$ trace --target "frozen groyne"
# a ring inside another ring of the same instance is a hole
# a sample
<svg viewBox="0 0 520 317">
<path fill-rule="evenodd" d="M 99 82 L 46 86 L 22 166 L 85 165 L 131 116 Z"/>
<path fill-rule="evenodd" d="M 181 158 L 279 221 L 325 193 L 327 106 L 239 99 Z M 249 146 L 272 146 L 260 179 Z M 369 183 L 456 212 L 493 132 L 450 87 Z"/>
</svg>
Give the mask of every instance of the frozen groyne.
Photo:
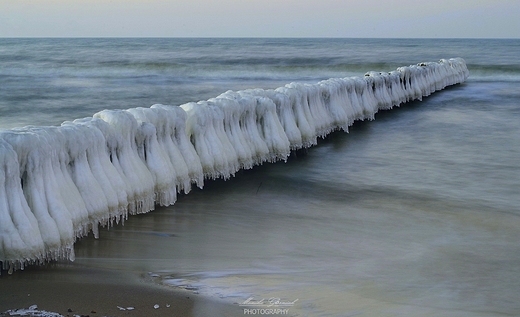
<svg viewBox="0 0 520 317">
<path fill-rule="evenodd" d="M 124 110 L 104 110 L 90 117 L 67 122 L 58 127 L 28 127 L 0 131 L 0 260 L 5 270 L 23 269 L 25 265 L 60 259 L 74 260 L 74 241 L 92 231 L 97 238 L 99 226 L 109 226 L 124 220 L 130 215 L 149 212 L 157 205 L 164 206 L 174 204 L 180 191 L 188 193 L 194 184 L 202 189 L 205 179 L 229 178 L 240 169 L 247 169 L 259 164 L 287 159 L 291 151 L 316 145 L 318 138 L 340 129 L 345 131 L 357 120 L 373 119 L 378 110 L 391 108 L 413 100 L 418 100 L 448 86 L 463 82 L 469 75 L 464 59 L 454 58 L 403 67 L 391 72 L 370 72 L 361 77 L 337 78 L 322 81 L 316 84 L 291 83 L 279 88 L 270 90 L 256 89 L 226 92 L 206 101 L 193 102 L 178 106 L 154 105 L 149 108 L 136 108 Z"/>
</svg>

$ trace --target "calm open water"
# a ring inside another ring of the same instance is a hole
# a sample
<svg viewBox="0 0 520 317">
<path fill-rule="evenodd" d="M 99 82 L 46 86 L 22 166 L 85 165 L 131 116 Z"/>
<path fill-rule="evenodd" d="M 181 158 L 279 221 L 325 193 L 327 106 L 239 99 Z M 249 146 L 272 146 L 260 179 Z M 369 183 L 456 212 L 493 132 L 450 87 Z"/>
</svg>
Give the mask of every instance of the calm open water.
<svg viewBox="0 0 520 317">
<path fill-rule="evenodd" d="M 296 303 L 288 309 L 291 315 L 308 316 L 512 316 L 520 314 L 520 63 L 520 40 L 326 39 L 0 39 L 0 129 L 29 125 L 57 125 L 64 121 L 89 116 L 102 109 L 123 109 L 160 103 L 174 105 L 211 98 L 225 91 L 252 88 L 275 88 L 294 81 L 315 83 L 332 77 L 362 76 L 367 71 L 391 71 L 401 66 L 453 57 L 464 57 L 471 74 L 468 81 L 392 111 L 379 112 L 373 122 L 357 122 L 348 133 L 336 132 L 305 153 L 296 153 L 285 163 L 268 164 L 238 173 L 231 181 L 207 181 L 204 188 L 181 197 L 175 205 L 128 219 L 125 224 L 101 232 L 99 241 L 87 237 L 76 244 L 76 261 L 71 265 L 118 269 L 149 275 L 158 283 L 184 288 L 218 300 L 240 303 L 251 297 L 257 300 L 274 297 Z M 49 271 L 60 270 L 60 265 L 49 267 Z"/>
</svg>

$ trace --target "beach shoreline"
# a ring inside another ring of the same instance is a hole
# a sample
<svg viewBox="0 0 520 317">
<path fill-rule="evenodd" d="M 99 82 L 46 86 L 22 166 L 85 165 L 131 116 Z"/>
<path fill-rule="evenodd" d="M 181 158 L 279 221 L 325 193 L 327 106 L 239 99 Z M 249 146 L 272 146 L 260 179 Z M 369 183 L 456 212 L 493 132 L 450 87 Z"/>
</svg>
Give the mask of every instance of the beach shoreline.
<svg viewBox="0 0 520 317">
<path fill-rule="evenodd" d="M 244 314 L 238 306 L 203 297 L 195 293 L 156 284 L 145 274 L 117 270 L 99 269 L 59 263 L 53 263 L 39 267 L 32 266 L 22 271 L 17 271 L 10 275 L 4 271 L 0 277 L 0 291 L 4 294 L 0 298 L 0 316 L 11 316 L 7 312 L 36 306 L 39 311 L 58 313 L 64 316 L 108 316 L 113 317 L 134 316 L 144 317 L 167 316 L 240 316 Z M 32 316 L 29 314 L 21 316 Z"/>
</svg>

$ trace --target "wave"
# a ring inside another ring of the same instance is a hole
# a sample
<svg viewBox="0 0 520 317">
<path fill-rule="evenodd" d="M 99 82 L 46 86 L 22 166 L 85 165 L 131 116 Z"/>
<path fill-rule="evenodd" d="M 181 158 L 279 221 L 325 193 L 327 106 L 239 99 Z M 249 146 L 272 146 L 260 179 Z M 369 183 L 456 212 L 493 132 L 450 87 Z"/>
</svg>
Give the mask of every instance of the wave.
<svg viewBox="0 0 520 317">
<path fill-rule="evenodd" d="M 254 89 L 239 91 L 229 91 L 205 101 L 187 103 L 180 106 L 153 105 L 149 108 L 135 108 L 124 110 L 103 110 L 90 117 L 67 122 L 58 127 L 27 127 L 0 131 L 0 259 L 4 270 L 23 269 L 26 265 L 61 259 L 74 260 L 74 242 L 91 232 L 98 238 L 98 226 L 111 226 L 125 220 L 130 215 L 150 212 L 156 205 L 165 206 L 174 204 L 179 192 L 189 193 L 193 184 L 202 188 L 206 179 L 229 178 L 241 169 L 248 169 L 263 163 L 287 159 L 291 151 L 316 145 L 318 138 L 340 129 L 345 131 L 357 120 L 374 119 L 374 115 L 381 109 L 388 109 L 413 100 L 418 100 L 448 86 L 464 82 L 469 74 L 465 61 L 461 57 L 402 67 L 389 73 L 369 72 L 363 77 L 336 78 L 322 81 L 316 84 L 292 83 L 276 89 Z"/>
<path fill-rule="evenodd" d="M 501 64 L 499 65 L 491 65 L 471 64 L 467 67 L 471 68 L 472 72 L 471 81 L 486 82 L 520 82 L 520 66 L 512 64 L 510 65 Z"/>
</svg>

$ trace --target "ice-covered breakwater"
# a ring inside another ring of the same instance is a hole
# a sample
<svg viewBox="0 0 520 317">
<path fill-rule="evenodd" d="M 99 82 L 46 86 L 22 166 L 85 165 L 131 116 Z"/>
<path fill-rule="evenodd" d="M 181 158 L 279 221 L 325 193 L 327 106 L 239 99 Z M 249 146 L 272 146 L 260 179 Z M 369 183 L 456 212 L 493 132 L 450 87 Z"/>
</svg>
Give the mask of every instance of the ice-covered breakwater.
<svg viewBox="0 0 520 317">
<path fill-rule="evenodd" d="M 369 72 L 363 77 L 337 78 L 322 81 L 316 84 L 293 83 L 273 90 L 254 89 L 234 92 L 229 91 L 209 100 L 189 103 L 179 106 L 154 105 L 149 108 L 136 108 L 125 110 L 104 110 L 91 117 L 63 123 L 60 127 L 28 127 L 0 131 L 0 260 L 5 270 L 23 269 L 25 265 L 59 259 L 74 260 L 73 242 L 91 231 L 97 236 L 99 226 L 112 225 L 126 219 L 128 215 L 150 212 L 157 205 L 173 205 L 179 192 L 189 192 L 193 184 L 201 188 L 206 178 L 228 178 L 241 169 L 247 169 L 267 161 L 286 160 L 292 150 L 309 147 L 317 143 L 317 139 L 339 129 L 346 131 L 355 120 L 373 119 L 378 110 L 391 108 L 412 100 L 417 100 L 447 86 L 463 82 L 469 74 L 464 59 L 455 58 L 403 67 L 391 72 Z"/>
</svg>

